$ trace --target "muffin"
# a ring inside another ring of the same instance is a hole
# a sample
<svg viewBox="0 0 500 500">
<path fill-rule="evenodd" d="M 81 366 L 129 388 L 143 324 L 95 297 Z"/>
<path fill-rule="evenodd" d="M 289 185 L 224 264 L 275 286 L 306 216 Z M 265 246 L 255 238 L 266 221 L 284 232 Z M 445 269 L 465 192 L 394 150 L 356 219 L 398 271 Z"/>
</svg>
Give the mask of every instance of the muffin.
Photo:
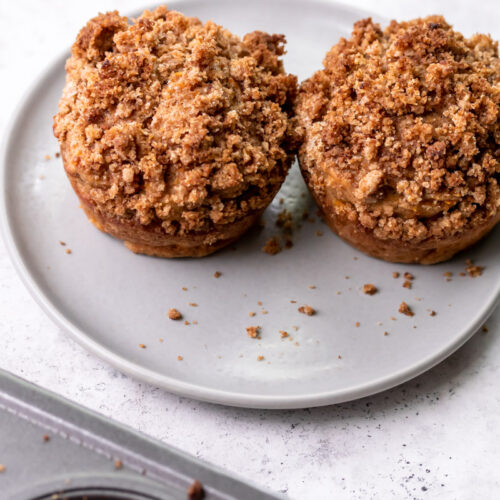
<svg viewBox="0 0 500 500">
<path fill-rule="evenodd" d="M 66 65 L 66 83 L 54 123 L 54 132 L 59 141 L 65 170 L 87 216 L 101 230 L 123 240 L 133 252 L 165 257 L 205 256 L 234 241 L 250 228 L 275 196 L 286 176 L 294 156 L 293 106 L 297 91 L 296 77 L 285 73 L 280 57 L 284 52 L 285 36 L 254 32 L 241 39 L 211 22 L 203 24 L 197 19 L 160 7 L 132 21 L 114 12 L 96 16 L 80 31 Z"/>
<path fill-rule="evenodd" d="M 457 252 L 475 243 L 493 228 L 500 218 L 500 131 L 499 122 L 500 90 L 500 67 L 497 44 L 489 36 L 478 34 L 467 40 L 439 16 L 399 23 L 394 21 L 383 31 L 369 19 L 356 22 L 350 40 L 341 39 L 325 56 L 324 67 L 301 85 L 295 111 L 304 135 L 299 151 L 300 166 L 307 184 L 332 230 L 349 243 L 372 256 L 394 262 L 431 264 L 449 259 Z"/>
</svg>

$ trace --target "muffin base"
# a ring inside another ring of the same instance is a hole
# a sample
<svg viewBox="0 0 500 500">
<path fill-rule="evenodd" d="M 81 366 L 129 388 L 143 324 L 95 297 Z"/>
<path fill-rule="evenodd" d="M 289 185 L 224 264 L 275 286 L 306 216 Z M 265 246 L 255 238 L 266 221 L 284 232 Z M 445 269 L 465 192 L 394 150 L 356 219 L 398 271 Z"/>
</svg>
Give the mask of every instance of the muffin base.
<svg viewBox="0 0 500 500">
<path fill-rule="evenodd" d="M 455 254 L 475 244 L 494 228 L 500 220 L 500 212 L 483 223 L 457 235 L 446 238 L 430 238 L 426 240 L 414 243 L 397 240 L 382 240 L 376 237 L 371 230 L 361 225 L 358 221 L 354 222 L 333 209 L 334 205 L 343 202 L 327 194 L 323 195 L 314 191 L 308 181 L 308 172 L 302 169 L 303 176 L 313 197 L 323 213 L 324 218 L 331 230 L 348 243 L 363 252 L 373 257 L 395 263 L 434 264 L 451 259 Z"/>
<path fill-rule="evenodd" d="M 231 224 L 227 224 L 220 228 L 216 228 L 209 233 L 174 236 L 165 234 L 160 224 L 143 225 L 135 221 L 112 217 L 102 213 L 88 200 L 81 193 L 74 178 L 68 176 L 74 190 L 81 202 L 81 206 L 88 218 L 99 230 L 122 240 L 127 248 L 135 253 L 165 258 L 190 257 L 202 257 L 213 253 L 234 242 L 250 229 L 259 218 L 262 212 L 253 213 Z"/>
</svg>

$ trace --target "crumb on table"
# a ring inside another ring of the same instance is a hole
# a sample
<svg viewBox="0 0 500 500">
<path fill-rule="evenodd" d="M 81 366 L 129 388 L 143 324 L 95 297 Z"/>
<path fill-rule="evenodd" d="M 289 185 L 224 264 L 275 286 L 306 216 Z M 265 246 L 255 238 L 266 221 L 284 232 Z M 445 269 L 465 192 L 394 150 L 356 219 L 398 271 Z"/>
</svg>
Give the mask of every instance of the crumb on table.
<svg viewBox="0 0 500 500">
<path fill-rule="evenodd" d="M 203 500 L 205 497 L 205 492 L 201 483 L 197 480 L 195 480 L 190 486 L 187 491 L 188 500 Z"/>
<path fill-rule="evenodd" d="M 373 295 L 378 291 L 377 287 L 376 287 L 372 284 L 368 283 L 363 285 L 363 289 L 362 289 L 364 294 Z"/>
<path fill-rule="evenodd" d="M 315 309 L 308 305 L 303 305 L 305 306 L 301 306 L 298 308 L 298 312 L 306 315 L 311 316 L 315 314 L 316 313 Z"/>
<path fill-rule="evenodd" d="M 262 251 L 270 255 L 274 255 L 280 252 L 281 252 L 281 246 L 279 241 L 277 237 L 275 236 L 268 239 L 265 244 L 262 248 Z"/>
<path fill-rule="evenodd" d="M 248 326 L 250 327 L 246 327 L 246 329 L 247 333 L 250 338 L 255 338 L 259 339 L 260 337 L 260 331 L 261 327 L 259 326 Z"/>
<path fill-rule="evenodd" d="M 168 318 L 172 320 L 178 320 L 182 319 L 182 314 L 175 308 L 170 308 L 168 312 Z"/>
<path fill-rule="evenodd" d="M 400 313 L 410 317 L 414 316 L 414 312 L 411 309 L 406 302 L 403 301 L 400 305 L 398 310 Z"/>
<path fill-rule="evenodd" d="M 217 271 L 216 271 L 213 276 L 215 277 L 213 278 L 219 278 L 222 274 L 221 272 Z"/>
</svg>

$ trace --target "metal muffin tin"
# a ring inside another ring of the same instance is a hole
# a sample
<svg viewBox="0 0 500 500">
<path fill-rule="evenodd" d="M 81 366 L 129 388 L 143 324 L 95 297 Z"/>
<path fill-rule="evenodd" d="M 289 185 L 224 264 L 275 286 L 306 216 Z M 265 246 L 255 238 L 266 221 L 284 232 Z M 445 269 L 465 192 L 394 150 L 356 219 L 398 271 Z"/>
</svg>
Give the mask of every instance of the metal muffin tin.
<svg viewBox="0 0 500 500">
<path fill-rule="evenodd" d="M 280 498 L 242 480 L 228 476 L 224 471 L 201 461 L 179 450 L 161 443 L 4 371 L 0 369 L 0 464 L 6 468 L 0 473 L 0 500 L 104 499 L 127 500 L 173 500 L 188 498 L 188 490 L 195 480 L 202 483 L 206 499 L 230 499 L 247 500 Z"/>
</svg>

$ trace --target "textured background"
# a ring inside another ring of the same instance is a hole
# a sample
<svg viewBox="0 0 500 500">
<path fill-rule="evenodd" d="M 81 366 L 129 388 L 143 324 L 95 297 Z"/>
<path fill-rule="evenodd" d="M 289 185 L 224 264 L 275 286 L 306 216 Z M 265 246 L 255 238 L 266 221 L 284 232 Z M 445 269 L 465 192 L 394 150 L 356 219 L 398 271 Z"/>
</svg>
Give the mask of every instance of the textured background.
<svg viewBox="0 0 500 500">
<path fill-rule="evenodd" d="M 500 496 L 499 466 L 500 462 L 500 394 L 498 389 L 500 349 L 500 310 L 488 321 L 489 333 L 479 333 L 452 357 L 426 374 L 393 390 L 352 403 L 316 409 L 293 411 L 263 411 L 226 408 L 181 398 L 125 376 L 88 354 L 56 328 L 45 316 L 27 293 L 16 275 L 0 241 L 0 366 L 80 403 L 204 459 L 242 475 L 276 491 L 285 492 L 293 499 L 365 499 L 437 498 L 446 499 L 496 498 Z M 118 9 L 124 13 L 152 4 L 139 0 L 87 0 L 81 3 L 58 0 L 0 0 L 0 132 L 4 132 L 14 107 L 29 85 L 52 59 L 72 43 L 78 28 L 99 11 Z M 463 33 L 488 32 L 500 39 L 500 2 L 493 0 L 469 1 L 354 0 L 349 2 L 389 18 L 408 18 L 440 12 Z M 2 457 L 0 444 L 0 463 L 6 463 L 9 457 Z"/>
</svg>

